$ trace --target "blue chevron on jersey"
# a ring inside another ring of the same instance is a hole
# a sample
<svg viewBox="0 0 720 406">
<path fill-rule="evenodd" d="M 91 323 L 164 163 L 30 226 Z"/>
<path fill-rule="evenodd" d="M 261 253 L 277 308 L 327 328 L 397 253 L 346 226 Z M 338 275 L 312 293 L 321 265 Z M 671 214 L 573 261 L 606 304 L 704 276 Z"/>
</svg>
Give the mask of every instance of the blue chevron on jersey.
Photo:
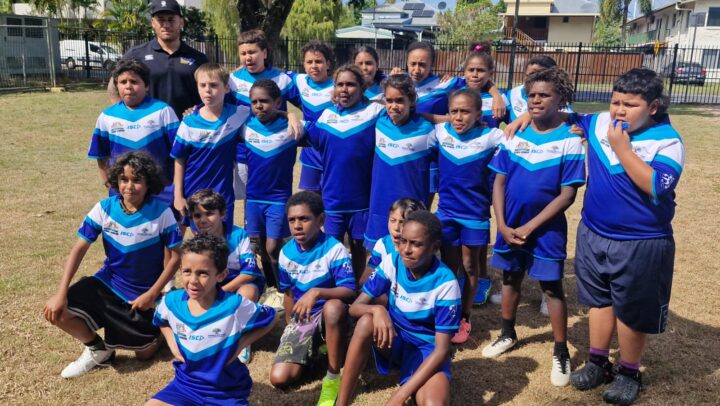
<svg viewBox="0 0 720 406">
<path fill-rule="evenodd" d="M 234 293 L 221 291 L 218 287 L 215 303 L 203 314 L 195 316 L 190 313 L 188 306 L 188 294 L 183 290 L 174 291 L 165 295 L 155 311 L 153 323 L 159 327 L 171 328 L 180 353 L 185 361 L 174 364 L 176 382 L 205 397 L 230 397 L 246 399 L 249 395 L 252 383 L 247 367 L 237 360 L 239 342 L 242 337 L 254 330 L 268 326 L 275 318 L 275 309 L 256 304 Z"/>
<path fill-rule="evenodd" d="M 409 162 L 428 156 L 436 141 L 434 129 L 431 123 L 420 116 L 415 117 L 403 126 L 397 127 L 386 113 L 383 113 L 377 123 L 376 129 L 375 150 L 376 155 L 386 163 L 393 166 Z"/>
<path fill-rule="evenodd" d="M 520 85 L 510 90 L 506 94 L 510 104 L 510 108 L 508 111 L 510 115 L 510 121 L 514 121 L 519 116 L 528 111 L 526 90 L 524 85 Z M 562 111 L 560 112 L 573 113 L 572 106 L 569 105 L 559 111 Z"/>
<path fill-rule="evenodd" d="M 357 287 L 349 255 L 344 246 L 333 237 L 320 233 L 312 247 L 304 251 L 293 238 L 285 244 L 281 250 L 279 260 L 279 273 L 280 279 L 279 290 L 283 292 L 290 290 L 296 303 L 311 288 L 325 288 L 344 287 L 354 291 Z M 313 315 L 322 310 L 326 300 L 318 299 L 313 307 L 312 311 Z"/>
<path fill-rule="evenodd" d="M 264 285 L 265 279 L 263 274 L 258 267 L 254 253 L 252 249 L 249 236 L 243 228 L 233 225 L 231 232 L 224 235 L 230 251 L 227 264 L 228 274 L 225 281 L 231 281 L 241 274 L 255 277 L 254 283 L 260 286 Z"/>
<path fill-rule="evenodd" d="M 171 209 L 162 201 L 151 196 L 136 213 L 128 214 L 122 208 L 120 195 L 115 195 L 98 202 L 88 214 L 77 232 L 78 236 L 92 243 L 102 234 L 106 258 L 101 268 L 95 275 L 123 299 L 132 300 L 149 290 L 163 271 L 164 248 L 175 248 L 181 244 L 182 237 Z"/>
<path fill-rule="evenodd" d="M 249 94 L 252 86 L 258 79 L 269 79 L 277 84 L 281 92 L 281 96 L 285 101 L 292 84 L 292 79 L 285 73 L 275 68 L 269 67 L 262 72 L 257 74 L 252 74 L 245 67 L 239 70 L 234 72 L 230 75 L 229 86 L 232 93 L 238 103 L 250 107 L 250 98 Z"/>
<path fill-rule="evenodd" d="M 385 257 L 397 252 L 395 248 L 394 242 L 392 240 L 392 236 L 389 234 L 384 237 L 378 240 L 375 244 L 371 252 L 370 257 L 368 261 L 367 268 L 375 269 L 382 261 Z"/>
</svg>

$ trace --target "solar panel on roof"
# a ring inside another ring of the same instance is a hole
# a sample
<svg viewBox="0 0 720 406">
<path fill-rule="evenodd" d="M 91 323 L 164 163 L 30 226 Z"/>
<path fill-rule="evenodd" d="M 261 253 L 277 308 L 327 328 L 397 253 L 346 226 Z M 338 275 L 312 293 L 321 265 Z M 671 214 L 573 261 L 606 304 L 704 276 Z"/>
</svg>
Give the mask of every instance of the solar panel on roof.
<svg viewBox="0 0 720 406">
<path fill-rule="evenodd" d="M 425 18 L 430 18 L 434 16 L 434 11 L 432 10 L 424 10 L 423 12 L 422 10 L 422 15 L 419 16 Z"/>
<path fill-rule="evenodd" d="M 403 10 L 414 10 L 414 4 L 412 3 L 405 3 L 403 7 Z"/>
<path fill-rule="evenodd" d="M 423 10 L 413 10 L 412 15 L 412 17 L 422 17 Z"/>
</svg>

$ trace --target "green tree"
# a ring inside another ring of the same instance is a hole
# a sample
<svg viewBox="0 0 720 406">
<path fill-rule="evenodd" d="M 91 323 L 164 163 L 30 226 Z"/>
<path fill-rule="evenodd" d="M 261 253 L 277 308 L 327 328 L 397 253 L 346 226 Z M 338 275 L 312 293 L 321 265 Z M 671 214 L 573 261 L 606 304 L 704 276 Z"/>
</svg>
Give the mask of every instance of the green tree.
<svg viewBox="0 0 720 406">
<path fill-rule="evenodd" d="M 204 0 L 203 10 L 209 14 L 213 29 L 220 37 L 236 37 L 241 32 L 256 28 L 261 29 L 265 32 L 271 47 L 279 40 L 281 30 L 291 10 L 294 0 Z"/>
<path fill-rule="evenodd" d="M 312 39 L 323 40 L 329 40 L 333 38 L 342 12 L 342 4 L 340 0 L 296 0 L 295 5 L 288 17 L 282 30 L 281 34 L 284 38 L 308 40 Z"/>
<path fill-rule="evenodd" d="M 151 32 L 150 17 L 149 19 L 150 12 L 149 3 L 145 0 L 111 0 L 102 16 L 111 17 L 107 23 L 107 28 L 120 31 L 131 32 L 140 35 L 149 35 Z"/>
<path fill-rule="evenodd" d="M 12 0 L 0 0 L 0 13 L 11 13 L 12 11 Z"/>
<path fill-rule="evenodd" d="M 627 28 L 627 22 L 631 0 L 600 0 L 600 18 L 596 24 L 595 31 L 595 42 L 599 42 L 606 46 L 611 44 L 624 46 L 626 44 Z M 642 13 L 648 15 L 652 13 L 652 0 L 638 0 Z M 615 38 L 615 33 L 619 34 L 617 40 Z"/>
<path fill-rule="evenodd" d="M 494 6 L 491 0 L 477 0 L 475 1 L 459 1 L 455 10 L 441 13 L 438 18 L 439 31 L 437 35 L 437 40 L 439 43 L 456 44 L 456 48 L 465 48 L 468 43 L 471 42 L 497 39 L 503 35 L 498 31 L 501 24 L 501 17 L 497 14 L 503 10 L 505 4 L 501 2 Z"/>
<path fill-rule="evenodd" d="M 181 11 L 185 21 L 184 29 L 183 32 L 186 37 L 193 39 L 203 39 L 208 35 L 212 34 L 207 14 L 201 10 L 195 7 L 189 7 L 181 6 Z"/>
</svg>

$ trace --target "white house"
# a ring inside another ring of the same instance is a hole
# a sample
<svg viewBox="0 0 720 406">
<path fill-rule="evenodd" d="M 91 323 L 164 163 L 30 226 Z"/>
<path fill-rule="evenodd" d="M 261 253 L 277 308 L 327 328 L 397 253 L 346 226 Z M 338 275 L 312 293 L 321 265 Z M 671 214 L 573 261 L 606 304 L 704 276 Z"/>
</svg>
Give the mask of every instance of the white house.
<svg viewBox="0 0 720 406">
<path fill-rule="evenodd" d="M 659 1 L 653 2 L 654 7 L 651 15 L 639 15 L 627 22 L 628 35 L 627 43 L 631 45 L 645 45 L 658 43 L 671 47 L 678 43 L 680 48 L 688 48 L 692 46 L 693 36 L 695 36 L 695 48 L 720 47 L 720 0 L 687 0 L 685 1 Z M 692 13 L 705 13 L 700 26 L 691 28 L 691 17 Z"/>
<path fill-rule="evenodd" d="M 597 3 L 591 0 L 520 0 L 518 12 L 518 39 L 521 44 L 528 46 L 547 43 L 574 43 L 581 42 L 589 44 L 592 40 L 594 23 L 599 16 L 599 11 Z M 500 14 L 504 17 L 505 33 L 509 38 L 515 13 L 515 1 L 506 1 L 507 7 L 506 13 Z"/>
</svg>

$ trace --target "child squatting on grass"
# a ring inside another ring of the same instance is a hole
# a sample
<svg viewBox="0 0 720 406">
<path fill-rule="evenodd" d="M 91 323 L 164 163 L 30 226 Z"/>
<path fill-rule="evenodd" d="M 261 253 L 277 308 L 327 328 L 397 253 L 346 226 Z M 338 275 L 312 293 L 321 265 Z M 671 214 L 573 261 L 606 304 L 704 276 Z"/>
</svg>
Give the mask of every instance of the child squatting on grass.
<svg viewBox="0 0 720 406">
<path fill-rule="evenodd" d="M 256 304 L 240 295 L 220 289 L 221 284 L 228 276 L 227 264 L 230 251 L 224 240 L 216 235 L 203 233 L 194 237 L 182 244 L 181 278 L 184 290 L 171 291 L 165 296 L 155 312 L 153 323 L 160 328 L 174 357 L 175 377 L 166 387 L 152 397 L 145 405 L 183 405 L 220 404 L 246 405 L 253 384 L 247 367 L 237 359 L 240 351 L 270 331 L 277 319 L 274 308 Z"/>
<path fill-rule="evenodd" d="M 44 318 L 86 346 L 79 358 L 60 372 L 63 378 L 79 377 L 95 367 L 108 365 L 116 348 L 134 350 L 138 359 L 147 360 L 160 348 L 159 331 L 152 323 L 153 306 L 166 283 L 172 279 L 179 264 L 178 247 L 183 240 L 170 207 L 154 196 L 162 191 L 165 184 L 161 169 L 150 155 L 144 152 L 136 151 L 118 156 L 108 172 L 110 186 L 120 192 L 97 203 L 86 217 L 78 231 L 78 238 L 64 267 L 63 274 L 56 293 L 49 299 L 44 308 Z M 106 258 L 100 270 L 93 276 L 84 278 L 69 286 L 90 246 L 101 234 Z M 163 268 L 164 247 L 170 249 L 170 258 Z M 95 332 L 104 328 L 104 340 Z"/>
<path fill-rule="evenodd" d="M 579 117 L 579 124 L 587 135 L 589 181 L 577 234 L 575 269 L 579 302 L 589 307 L 589 358 L 586 365 L 572 373 L 571 384 L 581 390 L 588 390 L 613 380 L 602 396 L 606 402 L 623 405 L 632 404 L 638 395 L 641 385 L 640 363 L 647 335 L 662 333 L 666 327 L 673 274 L 675 247 L 671 223 L 675 210 L 675 191 L 685 163 L 685 148 L 681 137 L 671 125 L 666 112 L 668 100 L 663 94 L 663 82 L 653 70 L 636 68 L 618 77 L 614 83 L 609 112 Z M 617 332 L 620 351 L 616 374 L 608 358 L 611 338 Z"/>
</svg>

